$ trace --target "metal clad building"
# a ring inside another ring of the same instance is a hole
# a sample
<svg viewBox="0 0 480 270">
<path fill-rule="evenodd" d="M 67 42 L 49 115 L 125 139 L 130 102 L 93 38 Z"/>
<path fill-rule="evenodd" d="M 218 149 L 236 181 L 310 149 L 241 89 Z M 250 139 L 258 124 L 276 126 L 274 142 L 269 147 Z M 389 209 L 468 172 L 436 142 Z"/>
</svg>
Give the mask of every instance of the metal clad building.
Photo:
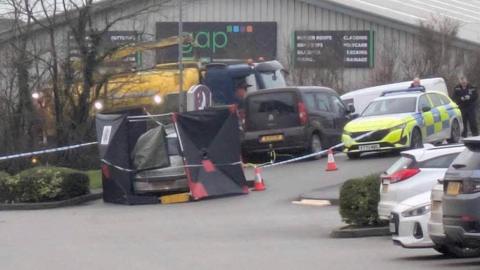
<svg viewBox="0 0 480 270">
<path fill-rule="evenodd" d="M 480 44 L 480 32 L 476 29 L 480 23 L 480 0 L 467 1 L 431 0 L 426 1 L 414 0 L 391 0 L 387 1 L 371 0 L 200 0 L 189 3 L 185 0 L 184 15 L 184 22 L 277 22 L 277 58 L 290 68 L 292 63 L 293 36 L 295 31 L 312 30 L 370 30 L 375 32 L 374 44 L 376 57 L 381 50 L 398 50 L 402 53 L 411 53 L 417 41 L 418 25 L 440 15 L 459 21 L 463 25 L 459 34 L 462 41 L 457 43 L 459 49 L 469 48 Z M 372 68 L 346 68 L 344 72 L 345 90 L 360 88 L 367 85 Z M 156 36 L 155 23 L 163 21 L 178 21 L 178 13 L 175 6 L 168 9 L 153 13 L 143 18 L 146 31 L 152 36 Z M 122 25 L 117 25 L 117 30 L 132 25 L 125 21 Z M 152 62 L 155 56 L 146 54 L 144 60 Z M 136 7 L 140 1 L 134 1 Z"/>
<path fill-rule="evenodd" d="M 276 56 L 287 68 L 292 69 L 292 58 L 293 40 L 295 31 L 320 30 L 328 31 L 351 30 L 358 31 L 363 30 L 374 31 L 374 55 L 378 58 L 379 52 L 383 50 L 395 50 L 405 54 L 412 53 L 418 38 L 418 24 L 442 16 L 460 21 L 462 26 L 459 34 L 460 40 L 454 45 L 460 50 L 480 46 L 480 33 L 478 29 L 480 24 L 480 0 L 314 0 L 184 0 L 183 21 L 188 22 L 273 22 L 277 23 L 276 44 Z M 157 22 L 174 22 L 178 20 L 178 10 L 174 1 L 159 9 L 154 9 L 137 17 L 118 22 L 111 30 L 127 31 L 133 30 L 141 32 L 144 39 L 155 39 L 157 35 Z M 97 24 L 105 23 L 105 15 L 112 18 L 137 10 L 156 2 L 156 0 L 107 0 L 96 3 Z M 368 81 L 373 69 L 369 68 L 345 68 L 343 77 L 345 90 L 360 88 L 369 85 Z M 151 52 L 143 52 L 143 66 L 150 66 L 156 62 L 155 54 Z"/>
</svg>

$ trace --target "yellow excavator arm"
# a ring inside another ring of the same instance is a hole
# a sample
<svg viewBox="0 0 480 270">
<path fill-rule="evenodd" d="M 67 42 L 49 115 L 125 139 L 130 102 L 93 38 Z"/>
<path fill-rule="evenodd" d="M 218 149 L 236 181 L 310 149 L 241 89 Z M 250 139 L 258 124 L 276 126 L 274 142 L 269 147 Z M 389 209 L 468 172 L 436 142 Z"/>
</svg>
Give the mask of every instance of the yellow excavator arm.
<svg viewBox="0 0 480 270">
<path fill-rule="evenodd" d="M 121 47 L 114 52 L 109 58 L 111 60 L 119 60 L 135 53 L 147 50 L 151 50 L 165 48 L 175 46 L 179 44 L 187 44 L 192 43 L 192 39 L 191 35 L 185 35 L 181 36 L 174 36 L 162 39 L 163 40 L 148 42 L 140 43 L 132 45 L 126 45 L 125 47 Z"/>
</svg>

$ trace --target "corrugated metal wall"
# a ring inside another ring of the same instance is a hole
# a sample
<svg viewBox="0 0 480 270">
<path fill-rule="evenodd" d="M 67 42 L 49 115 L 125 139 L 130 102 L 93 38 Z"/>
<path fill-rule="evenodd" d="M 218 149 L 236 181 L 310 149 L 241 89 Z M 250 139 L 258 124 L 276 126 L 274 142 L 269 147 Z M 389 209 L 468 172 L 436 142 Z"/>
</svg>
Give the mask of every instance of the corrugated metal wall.
<svg viewBox="0 0 480 270">
<path fill-rule="evenodd" d="M 376 59 L 382 49 L 389 50 L 398 49 L 403 53 L 411 53 L 415 40 L 414 35 L 401 30 L 395 29 L 389 26 L 358 18 L 297 0 L 198 0 L 185 5 L 184 14 L 184 21 L 276 21 L 278 29 L 277 37 L 278 59 L 288 65 L 289 49 L 292 45 L 292 35 L 295 30 L 371 30 L 375 31 L 375 37 Z M 160 12 L 152 13 L 137 19 L 135 25 L 145 24 L 145 31 L 151 35 L 155 35 L 155 23 L 161 21 L 178 21 L 178 13 L 175 7 L 164 9 Z M 344 74 L 345 90 L 357 89 L 369 85 L 371 69 L 360 69 L 346 69 Z M 118 29 L 127 30 L 132 27 L 132 22 L 124 22 L 114 27 Z M 145 53 L 144 61 L 149 64 L 153 63 L 154 58 L 152 54 Z M 393 41 L 398 45 L 393 47 Z M 187 4 L 188 0 L 184 0 Z M 321 0 L 317 1 L 321 4 Z"/>
</svg>

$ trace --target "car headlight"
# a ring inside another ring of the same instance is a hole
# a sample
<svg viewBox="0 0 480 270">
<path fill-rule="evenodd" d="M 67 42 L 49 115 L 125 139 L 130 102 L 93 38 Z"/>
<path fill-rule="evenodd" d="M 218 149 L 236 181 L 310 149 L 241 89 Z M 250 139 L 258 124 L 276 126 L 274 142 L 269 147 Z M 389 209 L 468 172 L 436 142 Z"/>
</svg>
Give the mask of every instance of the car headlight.
<svg viewBox="0 0 480 270">
<path fill-rule="evenodd" d="M 406 127 L 406 123 L 403 123 L 403 124 L 395 126 L 391 128 L 390 127 L 390 132 L 400 129 L 404 129 Z"/>
<path fill-rule="evenodd" d="M 94 107 L 97 111 L 101 111 L 104 107 L 103 102 L 100 100 L 98 100 L 94 102 Z"/>
<path fill-rule="evenodd" d="M 427 204 L 422 206 L 407 210 L 403 212 L 402 211 L 402 216 L 405 217 L 410 217 L 423 215 L 430 212 L 431 210 L 431 204 Z"/>
<path fill-rule="evenodd" d="M 155 95 L 153 98 L 155 104 L 157 104 L 157 105 L 162 103 L 163 101 L 163 99 L 161 95 Z"/>
</svg>

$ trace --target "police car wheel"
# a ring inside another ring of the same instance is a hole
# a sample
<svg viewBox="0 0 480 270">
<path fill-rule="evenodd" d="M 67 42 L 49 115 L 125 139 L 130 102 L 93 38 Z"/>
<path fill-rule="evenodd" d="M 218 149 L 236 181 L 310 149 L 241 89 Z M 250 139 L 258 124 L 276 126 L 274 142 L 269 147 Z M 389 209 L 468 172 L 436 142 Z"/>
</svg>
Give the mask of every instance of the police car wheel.
<svg viewBox="0 0 480 270">
<path fill-rule="evenodd" d="M 417 128 L 415 128 L 412 133 L 411 139 L 411 143 L 410 148 L 413 149 L 422 148 L 423 146 L 422 136 L 420 132 Z"/>
<path fill-rule="evenodd" d="M 451 128 L 451 137 L 447 140 L 449 144 L 450 143 L 458 143 L 460 140 L 461 134 L 460 130 L 460 126 L 457 120 L 454 120 L 454 121 Z"/>
</svg>

